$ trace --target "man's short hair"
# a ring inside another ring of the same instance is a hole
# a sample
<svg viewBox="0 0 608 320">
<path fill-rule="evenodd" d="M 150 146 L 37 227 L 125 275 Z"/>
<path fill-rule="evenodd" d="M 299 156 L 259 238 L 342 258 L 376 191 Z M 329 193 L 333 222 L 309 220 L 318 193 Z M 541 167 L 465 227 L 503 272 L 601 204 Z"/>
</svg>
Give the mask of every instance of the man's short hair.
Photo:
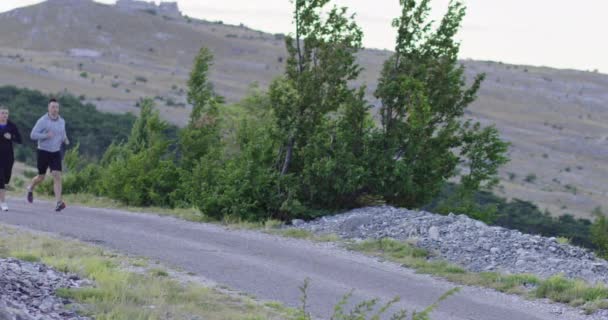
<svg viewBox="0 0 608 320">
<path fill-rule="evenodd" d="M 0 104 L 0 110 L 7 110 L 8 112 L 9 108 L 7 106 Z"/>
<path fill-rule="evenodd" d="M 49 104 L 52 103 L 57 103 L 57 99 L 55 98 L 50 98 L 49 103 Z"/>
</svg>

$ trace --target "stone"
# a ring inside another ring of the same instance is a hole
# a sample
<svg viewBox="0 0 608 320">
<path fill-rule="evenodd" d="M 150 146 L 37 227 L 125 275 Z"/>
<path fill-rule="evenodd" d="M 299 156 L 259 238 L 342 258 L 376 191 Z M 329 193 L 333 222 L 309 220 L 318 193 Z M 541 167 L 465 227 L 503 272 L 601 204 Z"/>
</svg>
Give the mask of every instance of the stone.
<svg viewBox="0 0 608 320">
<path fill-rule="evenodd" d="M 76 320 L 89 319 L 78 315 L 73 311 L 64 309 L 64 305 L 73 303 L 66 299 L 55 296 L 55 292 L 60 288 L 70 288 L 81 287 L 81 282 L 76 276 L 58 272 L 42 264 L 26 262 L 13 259 L 0 259 L 0 320 L 6 319 L 11 320 L 32 320 L 36 319 L 51 320 L 67 319 Z"/>
<path fill-rule="evenodd" d="M 440 236 L 439 229 L 435 226 L 432 227 L 428 229 L 430 230 L 428 231 L 430 239 L 435 241 L 439 241 L 440 240 Z"/>
<path fill-rule="evenodd" d="M 306 222 L 303 220 L 299 219 L 296 219 L 292 220 L 292 226 L 297 227 L 302 225 Z"/>
</svg>

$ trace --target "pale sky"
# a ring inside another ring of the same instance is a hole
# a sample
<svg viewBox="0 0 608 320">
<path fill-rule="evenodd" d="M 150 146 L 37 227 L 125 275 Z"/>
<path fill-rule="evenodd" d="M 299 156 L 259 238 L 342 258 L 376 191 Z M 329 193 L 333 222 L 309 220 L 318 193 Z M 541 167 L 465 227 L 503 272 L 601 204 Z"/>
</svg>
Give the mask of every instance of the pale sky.
<svg viewBox="0 0 608 320">
<path fill-rule="evenodd" d="M 608 11 L 608 0 L 464 0 L 468 8 L 464 23 L 458 37 L 462 41 L 461 58 L 500 61 L 508 63 L 537 65 L 585 70 L 599 69 L 602 73 L 608 73 L 608 20 L 605 15 Z M 287 33 L 291 31 L 291 15 L 292 7 L 289 0 L 266 0 L 262 1 L 242 0 L 178 0 L 181 11 L 189 16 L 211 20 L 220 20 L 232 24 L 242 23 L 252 28 L 273 33 Z M 335 3 L 347 6 L 357 13 L 357 21 L 365 32 L 364 45 L 371 48 L 393 49 L 395 33 L 390 25 L 392 19 L 399 14 L 399 0 L 334 0 Z M 35 3 L 41 0 L 0 0 L 0 12 Z M 431 0 L 435 19 L 439 19 L 449 0 Z M 116 0 L 96 0 L 105 3 L 114 3 Z"/>
</svg>

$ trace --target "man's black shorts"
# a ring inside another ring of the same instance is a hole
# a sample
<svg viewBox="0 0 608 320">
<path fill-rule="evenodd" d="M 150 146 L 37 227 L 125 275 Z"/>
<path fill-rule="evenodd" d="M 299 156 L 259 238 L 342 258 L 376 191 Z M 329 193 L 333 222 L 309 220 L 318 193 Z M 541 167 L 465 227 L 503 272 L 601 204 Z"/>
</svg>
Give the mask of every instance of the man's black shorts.
<svg viewBox="0 0 608 320">
<path fill-rule="evenodd" d="M 39 175 L 45 175 L 49 167 L 51 171 L 62 171 L 62 164 L 61 153 L 60 151 L 54 152 L 50 152 L 38 149 L 37 156 L 37 166 Z"/>
</svg>

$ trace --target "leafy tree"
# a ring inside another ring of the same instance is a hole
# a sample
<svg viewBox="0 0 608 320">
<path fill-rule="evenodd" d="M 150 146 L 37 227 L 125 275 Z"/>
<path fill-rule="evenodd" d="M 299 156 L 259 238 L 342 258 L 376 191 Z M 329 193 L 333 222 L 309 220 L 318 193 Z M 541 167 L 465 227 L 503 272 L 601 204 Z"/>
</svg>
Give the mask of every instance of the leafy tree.
<svg viewBox="0 0 608 320">
<path fill-rule="evenodd" d="M 508 160 L 505 156 L 508 145 L 500 140 L 497 130 L 492 127 L 483 128 L 477 123 L 462 120 L 465 109 L 475 98 L 484 76 L 479 74 L 468 88 L 465 83 L 464 67 L 458 63 L 459 45 L 454 39 L 466 10 L 460 1 L 451 1 L 446 14 L 435 30 L 428 18 L 430 10 L 429 0 L 401 0 L 402 11 L 401 16 L 393 21 L 393 25 L 398 31 L 395 53 L 385 62 L 375 95 L 381 102 L 380 114 L 381 128 L 375 139 L 377 158 L 374 175 L 378 177 L 373 188 L 392 203 L 409 207 L 420 206 L 430 201 L 439 191 L 446 180 L 458 174 L 459 166 L 466 170 L 462 177 L 462 192 L 459 196 L 469 195 L 483 185 L 490 186 L 496 182 L 497 169 Z"/>
<path fill-rule="evenodd" d="M 347 16 L 347 9 L 334 7 L 325 15 L 322 13 L 331 0 L 295 0 L 294 21 L 296 33 L 285 38 L 288 55 L 285 73 L 283 77 L 273 82 L 270 88 L 271 103 L 276 116 L 279 136 L 284 137 L 279 153 L 281 161 L 277 166 L 282 175 L 292 172 L 299 172 L 303 164 L 299 151 L 308 144 L 311 137 L 330 112 L 335 111 L 351 92 L 347 83 L 359 76 L 360 68 L 356 62 L 355 52 L 361 47 L 362 32 L 354 21 L 353 16 Z"/>
<path fill-rule="evenodd" d="M 179 181 L 178 176 L 178 171 L 173 159 L 167 154 L 170 143 L 166 133 L 168 126 L 164 121 L 160 120 L 158 112 L 153 110 L 153 102 L 147 98 L 141 105 L 140 115 L 134 125 L 130 137 L 125 145 L 120 145 L 110 148 L 104 159 L 107 163 L 99 183 L 100 192 L 103 194 L 131 205 L 142 206 L 173 206 L 173 194 L 178 188 Z"/>
<path fill-rule="evenodd" d="M 266 126 L 256 123 L 250 123 L 244 120 L 239 127 L 237 135 L 237 144 L 239 152 L 228 158 L 215 157 L 211 154 L 204 157 L 196 164 L 191 173 L 193 179 L 189 180 L 188 187 L 186 191 L 194 206 L 198 208 L 206 215 L 217 219 L 228 218 L 251 220 L 262 220 L 272 217 L 277 217 L 282 202 L 276 189 L 279 184 L 279 175 L 274 168 L 276 144 Z"/>
<path fill-rule="evenodd" d="M 608 218 L 601 211 L 596 209 L 594 212 L 596 218 L 591 227 L 591 234 L 593 243 L 597 246 L 597 251 L 600 256 L 607 258 L 608 256 Z"/>
<path fill-rule="evenodd" d="M 180 134 L 180 151 L 182 155 L 183 167 L 187 170 L 195 166 L 197 162 L 214 148 L 220 144 L 219 113 L 218 105 L 223 102 L 223 98 L 215 94 L 209 81 L 209 69 L 212 64 L 213 56 L 207 48 L 201 48 L 195 59 L 188 83 L 188 101 L 193 107 L 188 125 Z"/>
<path fill-rule="evenodd" d="M 369 169 L 372 165 L 373 158 L 369 156 L 368 149 L 370 142 L 370 135 L 374 128 L 374 124 L 369 112 L 370 107 L 364 99 L 364 88 L 360 88 L 355 94 L 348 96 L 334 116 L 319 125 L 319 129 L 311 138 L 310 143 L 303 148 L 302 154 L 305 161 L 300 177 L 302 198 L 306 200 L 307 204 L 318 209 L 334 209 L 355 207 L 362 204 L 360 198 L 367 193 L 369 181 L 373 177 Z"/>
</svg>

